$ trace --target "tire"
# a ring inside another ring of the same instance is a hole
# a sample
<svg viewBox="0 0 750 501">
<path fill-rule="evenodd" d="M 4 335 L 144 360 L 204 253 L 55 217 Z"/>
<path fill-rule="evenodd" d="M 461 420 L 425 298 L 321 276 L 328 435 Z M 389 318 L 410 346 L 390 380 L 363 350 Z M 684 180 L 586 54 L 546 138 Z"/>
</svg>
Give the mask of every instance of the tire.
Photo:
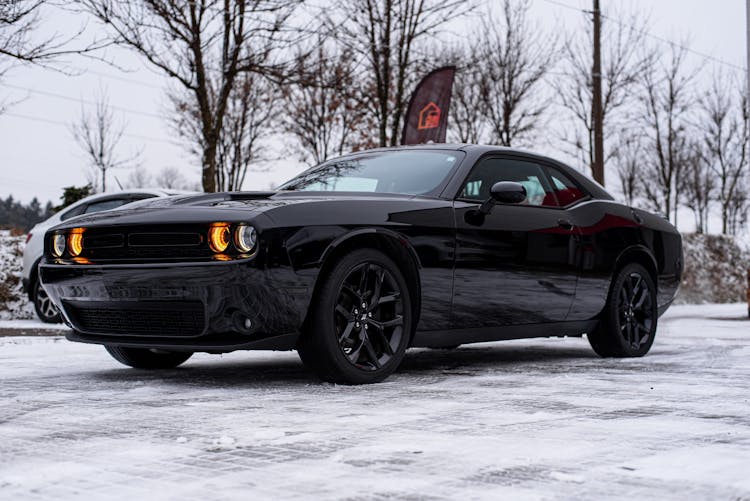
<svg viewBox="0 0 750 501">
<path fill-rule="evenodd" d="M 40 280 L 35 280 L 33 284 L 33 303 L 35 311 L 39 319 L 43 322 L 53 324 L 62 322 L 62 318 L 60 313 L 56 306 L 52 302 L 47 293 L 41 285 Z"/>
<path fill-rule="evenodd" d="M 653 279 L 647 270 L 639 264 L 631 263 L 622 268 L 613 280 L 605 307 L 597 327 L 588 335 L 588 339 L 595 352 L 602 357 L 639 357 L 648 353 L 654 341 L 658 319 L 656 289 Z"/>
<path fill-rule="evenodd" d="M 138 369 L 169 369 L 177 367 L 186 361 L 192 356 L 193 352 L 174 352 L 141 348 L 131 348 L 105 345 L 105 349 L 114 359 L 123 364 Z"/>
<path fill-rule="evenodd" d="M 347 254 L 324 276 L 311 305 L 311 309 L 297 349 L 300 357 L 305 365 L 325 381 L 346 384 L 364 384 L 380 382 L 396 370 L 402 361 L 411 336 L 412 326 L 411 300 L 407 284 L 399 268 L 388 256 L 374 249 L 361 249 Z"/>
</svg>

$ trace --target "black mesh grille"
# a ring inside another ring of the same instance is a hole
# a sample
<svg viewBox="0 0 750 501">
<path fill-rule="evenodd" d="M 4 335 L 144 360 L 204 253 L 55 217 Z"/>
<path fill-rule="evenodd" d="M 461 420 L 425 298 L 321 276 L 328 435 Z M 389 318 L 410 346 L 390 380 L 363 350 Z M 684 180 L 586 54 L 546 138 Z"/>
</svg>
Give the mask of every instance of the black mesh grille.
<svg viewBox="0 0 750 501">
<path fill-rule="evenodd" d="M 201 335 L 205 327 L 205 315 L 202 303 L 195 302 L 140 301 L 131 303 L 127 302 L 65 301 L 64 306 L 76 327 L 85 332 L 100 334 L 139 335 L 161 337 L 189 337 Z"/>
</svg>

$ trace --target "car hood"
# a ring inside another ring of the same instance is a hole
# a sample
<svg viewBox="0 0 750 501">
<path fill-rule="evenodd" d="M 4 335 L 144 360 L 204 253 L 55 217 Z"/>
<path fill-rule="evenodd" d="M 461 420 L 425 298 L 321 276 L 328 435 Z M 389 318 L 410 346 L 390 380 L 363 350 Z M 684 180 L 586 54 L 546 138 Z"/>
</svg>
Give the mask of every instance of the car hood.
<svg viewBox="0 0 750 501">
<path fill-rule="evenodd" d="M 413 199 L 436 200 L 412 195 L 341 192 L 230 192 L 149 199 L 129 204 L 120 208 L 89 215 L 80 216 L 67 223 L 56 225 L 55 230 L 83 226 L 88 227 L 152 224 L 172 224 L 219 221 L 234 222 L 246 222 L 262 213 L 289 206 L 302 204 L 339 203 L 347 201 L 357 205 L 383 203 L 408 203 Z"/>
</svg>

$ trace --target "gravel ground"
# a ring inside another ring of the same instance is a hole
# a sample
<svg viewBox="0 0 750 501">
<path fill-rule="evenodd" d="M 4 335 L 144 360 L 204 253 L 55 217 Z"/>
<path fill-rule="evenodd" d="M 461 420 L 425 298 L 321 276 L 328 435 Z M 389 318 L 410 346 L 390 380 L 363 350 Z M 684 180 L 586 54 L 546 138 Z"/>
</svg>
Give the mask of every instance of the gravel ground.
<svg viewBox="0 0 750 501">
<path fill-rule="evenodd" d="M 223 356 L 197 355 L 181 368 L 157 373 L 123 368 L 99 347 L 69 343 L 58 337 L 0 337 L 0 499 L 364 499 L 640 499 L 750 499 L 750 332 L 745 305 L 673 307 L 664 318 L 651 354 L 641 359 L 609 360 L 597 358 L 583 339 L 550 339 L 473 345 L 452 351 L 411 350 L 400 372 L 381 384 L 361 387 L 335 386 L 314 381 L 293 353 L 235 353 Z"/>
</svg>

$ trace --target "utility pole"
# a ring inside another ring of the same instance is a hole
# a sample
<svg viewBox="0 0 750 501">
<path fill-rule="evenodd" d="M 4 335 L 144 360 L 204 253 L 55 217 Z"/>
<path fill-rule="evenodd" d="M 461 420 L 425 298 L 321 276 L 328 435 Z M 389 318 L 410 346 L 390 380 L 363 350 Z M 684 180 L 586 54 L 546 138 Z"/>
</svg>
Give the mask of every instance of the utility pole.
<svg viewBox="0 0 750 501">
<path fill-rule="evenodd" d="M 594 179 L 603 186 L 605 185 L 604 172 L 603 122 L 602 98 L 601 51 L 601 18 L 599 0 L 593 0 L 593 43 L 592 96 L 592 122 L 594 138 L 594 150 L 593 161 L 591 167 Z"/>
</svg>

